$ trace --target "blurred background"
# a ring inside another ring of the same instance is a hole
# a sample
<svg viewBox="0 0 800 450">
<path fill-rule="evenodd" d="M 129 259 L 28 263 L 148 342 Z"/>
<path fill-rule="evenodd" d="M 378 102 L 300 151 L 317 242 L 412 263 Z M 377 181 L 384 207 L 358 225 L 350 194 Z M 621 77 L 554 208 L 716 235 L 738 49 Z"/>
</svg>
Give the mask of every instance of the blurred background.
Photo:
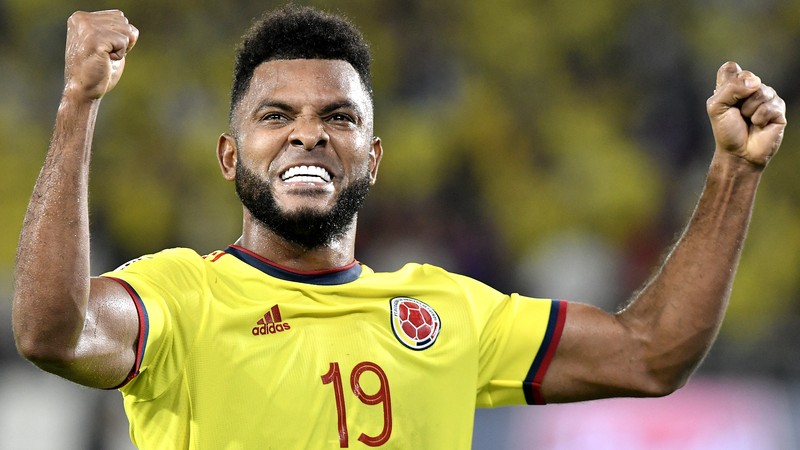
<svg viewBox="0 0 800 450">
<path fill-rule="evenodd" d="M 787 102 L 789 125 L 783 145 L 763 181 L 728 314 L 719 338 L 699 372 L 684 390 L 664 399 L 596 401 L 582 404 L 478 410 L 474 448 L 511 449 L 800 449 L 800 358 L 800 193 L 797 113 L 800 91 L 800 0 L 595 1 L 467 0 L 342 0 L 304 2 L 348 15 L 372 42 L 377 132 L 386 148 L 379 178 L 361 217 L 357 258 L 377 270 L 394 270 L 407 261 L 429 262 L 478 278 L 503 291 L 588 302 L 612 311 L 646 280 L 687 220 L 700 191 L 714 146 L 704 104 L 714 89 L 716 68 L 733 59 L 774 87 Z M 2 208 L 0 216 L 0 449 L 131 449 L 119 393 L 87 390 L 39 371 L 16 355 L 10 325 L 15 247 L 28 199 L 46 151 L 62 87 L 66 19 L 74 10 L 122 9 L 142 34 L 118 86 L 103 102 L 95 138 L 91 192 L 93 273 L 98 274 L 137 256 L 173 246 L 189 246 L 205 254 L 235 241 L 241 228 L 241 209 L 232 187 L 220 177 L 214 153 L 217 137 L 227 130 L 228 98 L 234 49 L 252 19 L 283 2 L 184 0 L 92 1 L 0 0 L 0 132 L 5 143 L 0 153 Z"/>
</svg>

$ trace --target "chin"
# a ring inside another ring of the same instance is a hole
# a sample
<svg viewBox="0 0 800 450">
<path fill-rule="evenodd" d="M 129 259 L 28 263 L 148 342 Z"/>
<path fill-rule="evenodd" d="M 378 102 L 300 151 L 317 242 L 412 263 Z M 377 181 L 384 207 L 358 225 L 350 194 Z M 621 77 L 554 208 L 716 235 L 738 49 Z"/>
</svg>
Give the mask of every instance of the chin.
<svg viewBox="0 0 800 450">
<path fill-rule="evenodd" d="M 306 201 L 304 202 L 290 202 L 287 204 L 278 204 L 277 208 L 280 214 L 287 217 L 314 216 L 324 216 L 330 213 L 334 205 L 327 204 L 329 203 L 320 204 L 320 202 L 310 202 Z"/>
</svg>

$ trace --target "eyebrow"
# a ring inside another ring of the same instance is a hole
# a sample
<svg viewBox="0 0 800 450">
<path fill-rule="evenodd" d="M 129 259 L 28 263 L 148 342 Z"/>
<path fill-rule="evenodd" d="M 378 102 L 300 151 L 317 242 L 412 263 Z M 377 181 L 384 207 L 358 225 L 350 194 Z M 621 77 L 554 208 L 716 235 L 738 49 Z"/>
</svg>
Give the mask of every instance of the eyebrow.
<svg viewBox="0 0 800 450">
<path fill-rule="evenodd" d="M 325 115 L 340 109 L 348 109 L 353 110 L 360 119 L 363 119 L 364 113 L 360 107 L 355 102 L 348 100 L 342 100 L 325 105 L 320 111 L 320 114 Z M 253 110 L 256 115 L 261 111 L 268 108 L 274 108 L 291 113 L 295 113 L 298 111 L 288 104 L 284 102 L 277 100 L 266 99 L 258 104 L 258 106 Z"/>
<path fill-rule="evenodd" d="M 327 114 L 340 109 L 350 109 L 354 111 L 359 117 L 363 117 L 363 113 L 361 109 L 357 104 L 349 100 L 342 100 L 344 101 L 335 102 L 328 105 L 322 108 L 321 113 L 323 114 Z"/>
<path fill-rule="evenodd" d="M 258 104 L 256 108 L 253 110 L 255 114 L 265 109 L 270 108 L 276 108 L 284 111 L 291 112 L 295 112 L 295 109 L 288 104 L 280 101 L 274 100 L 264 100 Z"/>
</svg>

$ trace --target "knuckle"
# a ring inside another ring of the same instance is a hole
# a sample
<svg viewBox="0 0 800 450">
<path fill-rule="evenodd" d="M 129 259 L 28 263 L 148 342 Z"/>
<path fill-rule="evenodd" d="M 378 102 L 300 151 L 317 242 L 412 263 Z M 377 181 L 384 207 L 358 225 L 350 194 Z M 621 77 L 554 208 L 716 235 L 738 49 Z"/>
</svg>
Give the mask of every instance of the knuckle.
<svg viewBox="0 0 800 450">
<path fill-rule="evenodd" d="M 83 20 L 86 13 L 83 11 L 76 11 L 70 15 L 67 21 L 70 24 L 74 24 L 82 21 Z"/>
</svg>

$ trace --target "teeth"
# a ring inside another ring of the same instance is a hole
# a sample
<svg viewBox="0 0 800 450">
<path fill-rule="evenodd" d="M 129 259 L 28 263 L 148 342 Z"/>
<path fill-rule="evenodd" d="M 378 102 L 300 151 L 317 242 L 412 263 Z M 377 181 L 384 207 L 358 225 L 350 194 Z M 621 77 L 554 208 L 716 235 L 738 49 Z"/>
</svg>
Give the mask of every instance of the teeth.
<svg viewBox="0 0 800 450">
<path fill-rule="evenodd" d="M 293 182 L 317 182 L 321 180 L 325 182 L 331 182 L 331 175 L 323 168 L 316 166 L 304 166 L 296 166 L 289 169 L 282 174 L 281 179 L 285 181 L 292 179 Z"/>
</svg>

